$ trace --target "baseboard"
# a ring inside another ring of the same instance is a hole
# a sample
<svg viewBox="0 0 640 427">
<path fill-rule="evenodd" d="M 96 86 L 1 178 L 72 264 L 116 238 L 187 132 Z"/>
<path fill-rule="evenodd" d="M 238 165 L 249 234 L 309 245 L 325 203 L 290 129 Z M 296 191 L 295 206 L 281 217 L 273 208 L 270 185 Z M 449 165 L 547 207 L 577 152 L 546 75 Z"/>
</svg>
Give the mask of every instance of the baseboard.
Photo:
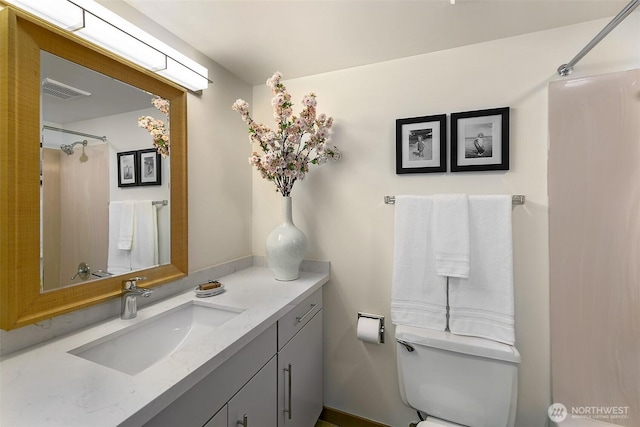
<svg viewBox="0 0 640 427">
<path fill-rule="evenodd" d="M 347 413 L 333 408 L 323 407 L 320 419 L 327 422 L 343 427 L 392 427 Z"/>
</svg>

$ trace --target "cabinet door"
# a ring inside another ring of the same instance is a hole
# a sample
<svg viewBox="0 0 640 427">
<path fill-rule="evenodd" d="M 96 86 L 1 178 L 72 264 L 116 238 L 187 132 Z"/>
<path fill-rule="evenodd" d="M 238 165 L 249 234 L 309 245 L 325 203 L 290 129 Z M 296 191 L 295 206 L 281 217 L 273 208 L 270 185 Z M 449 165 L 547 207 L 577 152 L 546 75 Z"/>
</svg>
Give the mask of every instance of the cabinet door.
<svg viewBox="0 0 640 427">
<path fill-rule="evenodd" d="M 277 427 L 277 396 L 275 388 L 276 380 L 276 370 L 277 364 L 275 356 L 230 400 L 227 406 L 228 410 L 228 427 L 248 426 L 255 427 Z"/>
<path fill-rule="evenodd" d="M 322 311 L 320 310 L 289 342 L 278 354 L 278 427 L 309 427 L 314 426 L 322 410 L 323 394 L 323 356 Z"/>
<path fill-rule="evenodd" d="M 228 422 L 227 421 L 227 411 L 228 409 L 226 405 L 212 418 L 212 419 L 207 422 L 204 427 L 227 427 Z"/>
</svg>

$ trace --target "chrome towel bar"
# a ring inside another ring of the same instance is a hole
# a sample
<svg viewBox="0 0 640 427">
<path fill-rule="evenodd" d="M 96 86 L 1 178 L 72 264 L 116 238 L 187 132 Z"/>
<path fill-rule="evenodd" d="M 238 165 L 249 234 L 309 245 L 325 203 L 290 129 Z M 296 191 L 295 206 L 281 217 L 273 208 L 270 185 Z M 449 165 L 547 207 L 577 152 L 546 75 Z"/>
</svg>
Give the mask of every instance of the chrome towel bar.
<svg viewBox="0 0 640 427">
<path fill-rule="evenodd" d="M 512 198 L 512 204 L 515 205 L 524 205 L 525 203 L 525 196 L 523 195 L 513 195 Z M 384 196 L 384 203 L 387 204 L 395 204 L 395 196 Z"/>
</svg>

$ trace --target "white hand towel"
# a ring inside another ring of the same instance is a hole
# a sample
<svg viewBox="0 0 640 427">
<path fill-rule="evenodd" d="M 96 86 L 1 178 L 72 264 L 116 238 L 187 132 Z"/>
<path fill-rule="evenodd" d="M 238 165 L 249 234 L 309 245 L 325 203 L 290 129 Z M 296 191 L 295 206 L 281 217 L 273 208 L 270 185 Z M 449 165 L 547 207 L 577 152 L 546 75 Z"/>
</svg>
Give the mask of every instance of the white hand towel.
<svg viewBox="0 0 640 427">
<path fill-rule="evenodd" d="M 511 196 L 469 196 L 470 252 L 470 273 L 468 279 L 458 278 L 449 278 L 450 329 L 452 333 L 486 338 L 512 345 L 515 341 L 514 318 L 513 262 L 512 247 L 512 222 L 511 218 L 512 206 Z"/>
<path fill-rule="evenodd" d="M 128 200 L 121 202 L 121 215 L 118 239 L 118 249 L 125 250 L 131 250 L 133 235 L 135 214 L 133 201 Z"/>
<path fill-rule="evenodd" d="M 118 244 L 123 203 L 118 201 L 114 201 L 109 203 L 109 221 L 108 244 L 108 250 L 107 271 L 112 274 L 122 274 L 131 271 L 130 256 L 130 251 L 118 249 Z"/>
<path fill-rule="evenodd" d="M 469 278 L 469 230 L 468 199 L 466 194 L 435 194 L 433 201 L 432 242 L 434 247 L 436 271 L 438 275 L 443 276 Z"/>
<path fill-rule="evenodd" d="M 133 270 L 137 270 L 151 267 L 158 264 L 158 245 L 157 222 L 157 208 L 153 205 L 151 200 L 143 200 L 141 201 L 135 201 L 135 215 L 134 234 L 131 252 L 131 266 Z"/>
<path fill-rule="evenodd" d="M 397 196 L 395 204 L 395 248 L 391 306 L 392 322 L 396 324 L 403 324 L 440 330 L 444 330 L 446 325 L 446 278 L 436 274 L 434 257 L 432 245 L 428 244 L 433 201 L 432 197 Z"/>
</svg>

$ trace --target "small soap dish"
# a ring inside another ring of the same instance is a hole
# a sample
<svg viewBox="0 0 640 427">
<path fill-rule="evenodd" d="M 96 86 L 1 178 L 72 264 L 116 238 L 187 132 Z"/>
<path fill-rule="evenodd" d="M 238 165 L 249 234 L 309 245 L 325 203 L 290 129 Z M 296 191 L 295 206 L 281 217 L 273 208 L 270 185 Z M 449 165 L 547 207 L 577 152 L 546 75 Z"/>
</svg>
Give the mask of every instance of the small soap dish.
<svg viewBox="0 0 640 427">
<path fill-rule="evenodd" d="M 208 283 L 201 285 L 197 286 L 195 289 L 196 296 L 203 298 L 214 296 L 224 292 L 224 285 L 217 281 L 209 281 Z"/>
</svg>

